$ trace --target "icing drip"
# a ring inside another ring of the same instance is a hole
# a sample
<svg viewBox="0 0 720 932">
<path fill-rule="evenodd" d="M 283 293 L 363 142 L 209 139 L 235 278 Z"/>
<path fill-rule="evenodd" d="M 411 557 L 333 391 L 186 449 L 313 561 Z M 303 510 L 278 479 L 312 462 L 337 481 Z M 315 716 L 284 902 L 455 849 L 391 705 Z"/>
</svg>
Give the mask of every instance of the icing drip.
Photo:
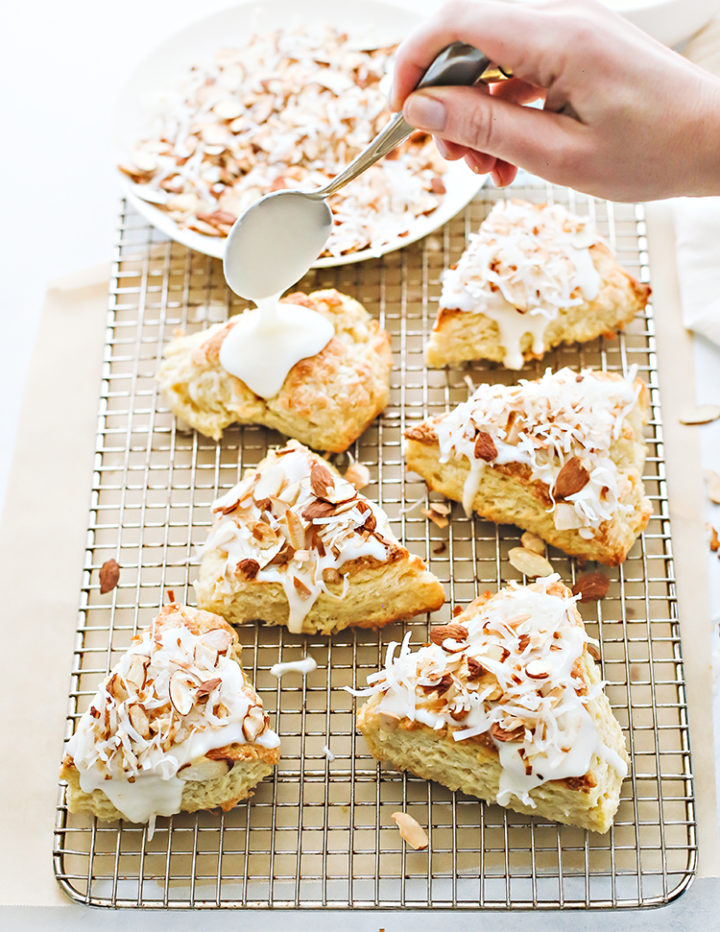
<svg viewBox="0 0 720 932">
<path fill-rule="evenodd" d="M 313 309 L 292 303 L 280 302 L 278 294 L 258 301 L 258 307 L 241 314 L 222 342 L 219 353 L 219 364 L 232 375 L 240 379 L 257 395 L 267 399 L 278 394 L 290 370 L 301 359 L 316 355 L 323 349 L 334 335 L 334 327 L 328 319 Z"/>
<path fill-rule="evenodd" d="M 270 669 L 270 674 L 278 678 L 282 677 L 285 673 L 296 672 L 305 675 L 313 671 L 317 668 L 317 663 L 312 657 L 307 657 L 300 660 L 276 663 Z"/>
<path fill-rule="evenodd" d="M 250 472 L 232 489 L 214 503 L 213 510 L 219 515 L 199 555 L 218 550 L 224 557 L 223 564 L 226 586 L 229 592 L 235 577 L 282 584 L 289 606 L 288 629 L 296 633 L 302 632 L 303 620 L 321 593 L 336 597 L 327 586 L 343 582 L 342 599 L 348 589 L 348 578 L 341 573 L 342 567 L 351 561 L 368 558 L 383 562 L 387 560 L 390 546 L 397 544 L 385 514 L 377 505 L 360 495 L 350 483 L 331 470 L 316 456 L 294 440 L 284 448 L 271 453 L 258 469 Z"/>
<path fill-rule="evenodd" d="M 449 728 L 456 742 L 484 735 L 497 751 L 502 769 L 496 801 L 505 806 L 513 795 L 526 805 L 535 806 L 529 791 L 550 780 L 584 776 L 590 769 L 595 756 L 605 760 L 623 778 L 628 770 L 625 761 L 601 740 L 586 705 L 601 692 L 603 683 L 588 686 L 583 673 L 583 657 L 590 640 L 575 610 L 575 599 L 554 574 L 526 587 L 512 585 L 454 620 L 468 633 L 459 640 L 444 640 L 410 652 L 408 632 L 397 654 L 398 643 L 389 644 L 384 669 L 368 677 L 369 687 L 355 695 L 383 695 L 377 711 L 419 722 L 435 729 Z"/>
<path fill-rule="evenodd" d="M 88 794 L 100 788 L 125 818 L 136 823 L 150 821 L 153 831 L 155 816 L 169 816 L 180 811 L 184 782 L 189 779 L 201 779 L 199 765 L 222 770 L 222 763 L 204 758 L 208 751 L 229 745 L 253 743 L 270 749 L 279 746 L 279 738 L 268 726 L 259 697 L 245 679 L 240 665 L 228 655 L 233 635 L 221 627 L 195 636 L 182 622 L 184 609 L 177 606 L 171 614 L 179 617 L 169 625 L 153 626 L 135 641 L 98 690 L 65 748 L 79 772 L 81 789 Z"/>
<path fill-rule="evenodd" d="M 549 368 L 541 379 L 520 381 L 516 386 L 481 384 L 469 399 L 432 423 L 439 444 L 441 464 L 463 456 L 471 466 L 463 491 L 463 503 L 466 513 L 470 514 L 483 470 L 489 466 L 517 463 L 529 467 L 531 480 L 543 482 L 549 491 L 555 527 L 559 529 L 577 528 L 581 536 L 592 537 L 594 530 L 618 513 L 628 513 L 633 507 L 622 503 L 628 487 L 628 480 L 611 457 L 612 444 L 621 436 L 624 420 L 636 404 L 640 384 L 634 384 L 634 370 L 624 379 L 587 369 L 578 373 L 566 368 L 553 373 Z M 580 463 L 588 478 L 578 491 L 560 497 L 553 493 L 561 470 L 572 459 Z M 491 437 L 496 455 L 486 460 L 475 455 L 478 431 Z"/>
<path fill-rule="evenodd" d="M 524 334 L 529 333 L 532 339 L 531 351 L 538 356 L 547 350 L 544 337 L 548 325 L 557 317 L 559 311 L 595 299 L 599 293 L 601 280 L 593 262 L 590 247 L 600 241 L 589 222 L 571 214 L 559 205 L 534 205 L 517 200 L 497 203 L 476 234 L 470 237 L 470 242 L 455 268 L 444 271 L 440 307 L 484 314 L 497 324 L 505 352 L 504 365 L 513 369 L 521 368 L 524 361 L 521 345 Z"/>
</svg>

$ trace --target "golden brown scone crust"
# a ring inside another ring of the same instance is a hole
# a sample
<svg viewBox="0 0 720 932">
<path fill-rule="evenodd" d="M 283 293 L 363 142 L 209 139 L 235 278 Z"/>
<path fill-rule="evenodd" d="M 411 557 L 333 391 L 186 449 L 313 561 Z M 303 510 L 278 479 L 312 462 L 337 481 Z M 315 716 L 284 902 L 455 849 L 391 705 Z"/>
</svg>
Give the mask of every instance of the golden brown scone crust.
<svg viewBox="0 0 720 932">
<path fill-rule="evenodd" d="M 566 553 L 611 565 L 622 564 L 638 536 L 647 525 L 653 508 L 646 496 L 641 476 L 645 457 L 643 425 L 647 423 L 649 412 L 649 393 L 644 383 L 638 379 L 635 384 L 641 386 L 637 403 L 625 420 L 621 434 L 611 445 L 610 456 L 628 485 L 621 502 L 632 507 L 632 511 L 627 517 L 618 513 L 596 529 L 592 539 L 584 539 L 577 530 L 559 530 L 555 527 L 547 485 L 530 479 L 528 467 L 518 463 L 494 466 L 489 464 L 482 472 L 472 508 L 480 516 L 496 523 L 514 524 L 524 530 L 531 531 Z M 440 452 L 433 425 L 440 418 L 433 418 L 405 431 L 406 445 L 405 452 L 408 468 L 420 474 L 430 488 L 455 501 L 462 501 L 463 490 L 470 466 L 464 457 L 440 464 Z M 614 374 L 597 372 L 596 376 L 609 379 L 620 378 Z"/>
<path fill-rule="evenodd" d="M 224 776 L 204 781 L 186 781 L 182 796 L 182 811 L 188 812 L 219 807 L 226 811 L 252 794 L 257 784 L 274 769 L 279 760 L 279 748 L 267 748 L 253 744 L 231 744 L 208 752 L 206 756 L 212 760 L 225 760 L 230 768 Z M 195 636 L 220 627 L 228 631 L 234 639 L 229 653 L 242 668 L 241 658 L 242 648 L 235 630 L 220 616 L 173 602 L 162 607 L 155 620 L 156 629 L 184 624 Z M 80 776 L 71 756 L 65 754 L 59 776 L 68 782 L 67 803 L 70 813 L 88 811 L 103 820 L 119 820 L 125 818 L 99 788 L 88 794 L 80 787 Z M 250 684 L 243 670 L 246 686 Z"/>
<path fill-rule="evenodd" d="M 299 292 L 287 296 L 283 301 L 310 307 L 330 320 L 335 328 L 335 335 L 320 353 L 298 362 L 290 371 L 280 392 L 271 399 L 263 399 L 219 365 L 219 352 L 222 342 L 238 317 L 195 334 L 180 336 L 167 345 L 157 376 L 161 392 L 172 412 L 185 423 L 207 436 L 219 441 L 225 428 L 232 423 L 263 424 L 319 450 L 343 452 L 386 407 L 389 399 L 389 377 L 392 365 L 389 336 L 357 301 L 333 289 L 327 289 L 306 295 Z"/>
<path fill-rule="evenodd" d="M 373 757 L 401 769 L 492 803 L 496 801 L 502 769 L 494 743 L 485 734 L 455 742 L 450 728 L 435 729 L 409 718 L 393 719 L 378 710 L 383 694 L 376 694 L 358 710 L 357 726 L 364 736 Z M 531 790 L 529 795 L 536 804 L 535 808 L 524 805 L 516 796 L 511 796 L 508 807 L 518 812 L 534 815 L 601 833 L 608 832 L 618 806 L 622 778 L 607 761 L 595 755 L 588 773 L 581 777 L 549 781 Z M 604 693 L 600 692 L 586 706 L 602 742 L 629 765 L 623 734 Z M 588 689 L 600 681 L 600 671 L 586 648 L 582 656 L 582 677 Z M 460 625 L 472 612 L 475 606 L 490 598 L 487 592 L 452 620 Z M 571 595 L 562 583 L 554 583 L 548 593 Z"/>
<path fill-rule="evenodd" d="M 619 266 L 608 247 L 601 242 L 589 247 L 593 262 L 601 278 L 601 287 L 596 299 L 568 308 L 561 308 L 544 333 L 545 352 L 561 344 L 590 341 L 600 336 L 612 336 L 629 324 L 638 312 L 643 310 L 651 293 L 650 286 L 640 282 Z M 426 347 L 426 360 L 429 366 L 437 367 L 479 359 L 504 362 L 506 348 L 501 344 L 498 324 L 490 317 L 482 313 L 441 306 Z M 525 361 L 542 358 L 542 354 L 533 353 L 531 333 L 524 333 L 520 346 Z"/>
</svg>

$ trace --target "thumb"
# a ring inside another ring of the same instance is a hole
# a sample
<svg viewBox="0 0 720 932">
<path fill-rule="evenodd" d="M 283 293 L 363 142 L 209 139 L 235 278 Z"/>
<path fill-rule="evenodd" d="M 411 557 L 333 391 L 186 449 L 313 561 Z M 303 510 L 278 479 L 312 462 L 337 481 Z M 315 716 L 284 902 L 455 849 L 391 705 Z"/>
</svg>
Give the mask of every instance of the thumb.
<svg viewBox="0 0 720 932">
<path fill-rule="evenodd" d="M 403 112 L 406 119 L 413 127 L 424 130 L 458 145 L 487 154 L 524 168 L 549 180 L 572 185 L 572 166 L 577 165 L 585 146 L 586 128 L 576 120 L 566 115 L 522 106 L 489 94 L 484 88 L 458 87 L 433 88 L 412 93 L 405 102 Z"/>
</svg>

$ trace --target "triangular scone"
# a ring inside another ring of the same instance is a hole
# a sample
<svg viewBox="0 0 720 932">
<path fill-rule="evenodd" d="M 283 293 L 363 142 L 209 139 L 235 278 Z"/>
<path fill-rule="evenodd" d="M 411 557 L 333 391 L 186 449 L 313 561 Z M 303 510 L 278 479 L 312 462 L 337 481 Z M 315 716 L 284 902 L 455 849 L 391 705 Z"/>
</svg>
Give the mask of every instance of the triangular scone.
<svg viewBox="0 0 720 932">
<path fill-rule="evenodd" d="M 358 724 L 374 757 L 451 788 L 512 809 L 604 833 L 612 823 L 629 762 L 621 729 L 611 710 L 574 597 L 555 575 L 528 586 L 512 586 L 492 596 L 486 592 L 448 625 L 431 628 L 431 644 L 411 653 L 407 635 L 396 658 L 391 645 L 385 669 L 369 677 L 371 699 L 358 711 Z"/>
<path fill-rule="evenodd" d="M 510 523 L 533 532 L 565 552 L 613 565 L 621 563 L 648 521 L 652 509 L 641 480 L 645 451 L 642 430 L 648 418 L 648 391 L 643 381 L 587 368 L 578 373 L 566 368 L 533 381 L 521 380 L 516 386 L 481 384 L 468 400 L 447 414 L 430 419 L 405 431 L 407 464 L 424 478 L 430 487 L 463 504 L 467 513 L 474 512 L 497 523 Z"/>
<path fill-rule="evenodd" d="M 247 470 L 241 482 L 212 505 L 216 519 L 203 549 L 199 578 L 195 585 L 199 606 L 220 614 L 234 624 L 257 620 L 288 627 L 291 632 L 332 634 L 349 626 L 377 627 L 437 608 L 445 601 L 442 586 L 419 557 L 411 554 L 394 537 L 383 509 L 359 493 L 325 461 L 293 440 L 285 448 L 273 451 L 254 469 Z"/>
<path fill-rule="evenodd" d="M 438 316 L 426 348 L 428 365 L 441 366 L 476 359 L 497 360 L 513 370 L 521 368 L 525 360 L 541 357 L 549 349 L 562 343 L 583 342 L 612 333 L 627 325 L 649 300 L 650 287 L 636 280 L 618 265 L 605 241 L 597 235 L 591 223 L 572 214 L 559 205 L 537 205 L 515 200 L 498 202 L 471 240 L 457 264 L 444 272 Z"/>
<path fill-rule="evenodd" d="M 329 318 L 335 329 L 335 335 L 319 354 L 301 360 L 290 370 L 279 393 L 268 400 L 260 397 L 222 367 L 219 360 L 220 346 L 241 315 L 200 332 L 176 337 L 166 348 L 157 376 L 162 395 L 173 413 L 183 421 L 203 434 L 219 441 L 225 428 L 232 423 L 261 424 L 279 431 L 319 450 L 344 451 L 386 407 L 389 399 L 389 377 L 392 365 L 389 336 L 357 301 L 333 289 L 306 294 L 298 292 L 283 298 L 283 302 L 304 305 Z"/>
<path fill-rule="evenodd" d="M 68 782 L 67 798 L 70 811 L 88 811 L 105 820 L 124 818 L 133 822 L 150 822 L 152 831 L 156 817 L 217 807 L 228 810 L 249 794 L 279 761 L 279 737 L 269 728 L 262 701 L 246 677 L 240 662 L 241 648 L 236 633 L 221 617 L 172 602 L 163 607 L 149 627 L 139 634 L 99 688 L 88 710 L 82 715 L 66 747 L 60 776 Z"/>
</svg>

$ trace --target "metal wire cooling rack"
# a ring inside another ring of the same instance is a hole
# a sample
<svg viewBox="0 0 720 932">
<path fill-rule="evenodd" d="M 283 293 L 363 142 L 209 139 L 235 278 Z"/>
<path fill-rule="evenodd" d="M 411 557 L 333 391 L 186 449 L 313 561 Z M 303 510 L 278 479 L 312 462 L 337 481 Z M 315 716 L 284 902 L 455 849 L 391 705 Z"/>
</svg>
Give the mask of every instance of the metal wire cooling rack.
<svg viewBox="0 0 720 932">
<path fill-rule="evenodd" d="M 282 758 L 275 774 L 260 785 L 254 797 L 226 814 L 205 813 L 161 819 L 152 841 L 141 825 L 103 823 L 68 813 L 61 785 L 55 833 L 54 867 L 62 888 L 76 901 L 103 906 L 188 907 L 377 907 L 568 908 L 660 905 L 680 893 L 693 878 L 697 854 L 689 744 L 666 490 L 652 311 L 650 306 L 620 338 L 560 349 L 522 373 L 537 376 L 544 366 L 593 365 L 624 373 L 634 364 L 650 386 L 652 408 L 645 481 L 655 511 L 648 527 L 622 567 L 610 571 L 612 586 L 603 601 L 581 606 L 590 633 L 599 637 L 607 692 L 627 739 L 633 762 L 614 826 L 605 837 L 506 811 L 376 764 L 354 727 L 355 701 L 341 686 L 359 686 L 377 669 L 389 640 L 399 640 L 408 625 L 394 625 L 377 632 L 348 630 L 330 639 L 295 636 L 282 629 L 245 625 L 240 631 L 246 667 L 282 740 Z M 153 378 L 163 346 L 179 326 L 191 331 L 223 318 L 241 306 L 224 285 L 220 264 L 167 241 L 123 205 L 112 275 L 89 524 L 66 735 L 137 628 L 149 623 L 169 588 L 192 604 L 195 568 L 187 562 L 208 531 L 211 501 L 281 437 L 260 427 L 233 427 L 219 444 L 179 429 L 158 396 Z M 483 363 L 440 371 L 426 370 L 421 352 L 437 306 L 440 271 L 456 258 L 499 194 L 485 192 L 435 236 L 382 259 L 309 274 L 302 288 L 334 286 L 360 299 L 391 333 L 394 361 L 391 405 L 351 451 L 370 468 L 373 483 L 365 491 L 388 511 L 400 539 L 427 562 L 444 584 L 449 599 L 432 621 L 447 622 L 453 607 L 518 576 L 506 556 L 519 537 L 517 529 L 466 518 L 456 504 L 449 527 L 440 530 L 409 505 L 428 498 L 425 485 L 403 469 L 401 438 L 405 425 L 464 401 L 470 379 L 511 382 L 514 374 Z M 563 203 L 593 217 L 623 265 L 643 280 L 649 278 L 642 208 L 605 203 L 527 180 L 512 195 Z M 404 808 L 429 830 L 427 851 L 407 850 L 389 816 Z M 277 681 L 268 673 L 271 664 L 308 654 L 319 667 L 304 680 L 296 675 Z M 102 597 L 97 569 L 112 556 L 122 566 L 118 588 Z M 565 581 L 572 583 L 578 564 L 553 550 L 550 560 Z M 415 645 L 426 639 L 428 617 L 409 621 Z"/>
</svg>

